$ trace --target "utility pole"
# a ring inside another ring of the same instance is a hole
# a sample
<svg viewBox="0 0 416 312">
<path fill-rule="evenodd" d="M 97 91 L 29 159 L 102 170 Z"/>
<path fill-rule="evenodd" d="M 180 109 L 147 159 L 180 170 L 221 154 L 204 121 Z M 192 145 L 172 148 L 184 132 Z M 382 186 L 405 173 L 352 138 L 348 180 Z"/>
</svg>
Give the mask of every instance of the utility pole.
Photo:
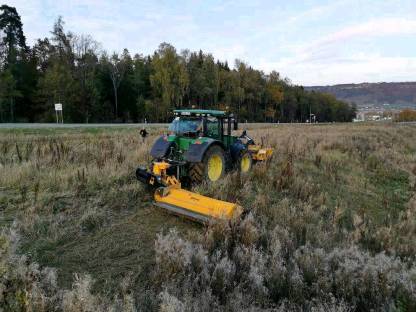
<svg viewBox="0 0 416 312">
<path fill-rule="evenodd" d="M 311 104 L 309 104 L 309 123 L 313 122 L 312 121 L 312 120 L 311 117 L 312 119 L 311 115 L 312 117 L 311 110 Z"/>
</svg>

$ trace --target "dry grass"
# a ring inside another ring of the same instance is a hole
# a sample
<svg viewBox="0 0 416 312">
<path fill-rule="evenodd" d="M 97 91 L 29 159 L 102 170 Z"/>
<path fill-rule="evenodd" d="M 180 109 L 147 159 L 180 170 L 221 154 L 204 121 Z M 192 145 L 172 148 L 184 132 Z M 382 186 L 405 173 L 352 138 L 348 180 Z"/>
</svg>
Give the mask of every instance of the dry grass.
<svg viewBox="0 0 416 312">
<path fill-rule="evenodd" d="M 21 251 L 40 264 L 58 268 L 60 285 L 69 287 L 72 283 L 74 273 L 88 273 L 93 275 L 96 282 L 94 289 L 112 292 L 130 271 L 134 272 L 133 281 L 147 281 L 147 269 L 153 258 L 153 242 L 157 233 L 174 226 L 180 229 L 199 229 L 194 223 L 182 221 L 154 208 L 151 204 L 151 195 L 135 180 L 134 173 L 138 163 L 149 161 L 148 154 L 153 137 L 143 145 L 139 140 L 136 131 L 108 131 L 93 133 L 67 130 L 63 133 L 46 135 L 11 133 L 0 136 L 1 164 L 0 186 L 1 225 L 7 226 L 17 219 L 22 238 L 21 243 Z M 138 288 L 143 287 L 139 283 L 135 283 Z"/>
<path fill-rule="evenodd" d="M 24 263 L 38 262 L 42 267 L 57 268 L 57 284 L 52 292 L 32 279 L 45 298 L 55 298 L 63 310 L 109 309 L 116 305 L 125 311 L 136 306 L 143 310 L 182 311 L 265 309 L 289 310 L 340 311 L 376 309 L 410 311 L 415 308 L 416 200 L 414 196 L 416 179 L 416 128 L 412 126 L 377 124 L 335 124 L 331 125 L 282 125 L 266 128 L 256 125 L 248 132 L 257 140 L 275 148 L 275 156 L 269 164 L 258 164 L 249 175 L 230 174 L 218 184 L 194 187 L 196 191 L 230 201 L 238 201 L 247 211 L 246 217 L 230 224 L 216 223 L 204 228 L 191 222 L 172 216 L 152 207 L 150 194 L 134 180 L 134 171 L 138 163 L 148 163 L 151 143 L 162 129 L 152 129 L 152 135 L 145 144 L 139 142 L 137 130 L 128 129 L 106 130 L 63 130 L 57 133 L 49 130 L 8 131 L 0 134 L 0 224 L 6 229 L 14 220 L 21 237 L 17 253 L 26 255 Z M 19 270 L 9 262 L 11 256 L 3 257 L 8 270 Z M 93 282 L 87 277 L 75 277 L 74 273 L 91 275 Z M 40 281 L 44 278 L 43 268 L 37 276 Z M 20 275 L 14 281 L 26 279 Z"/>
</svg>

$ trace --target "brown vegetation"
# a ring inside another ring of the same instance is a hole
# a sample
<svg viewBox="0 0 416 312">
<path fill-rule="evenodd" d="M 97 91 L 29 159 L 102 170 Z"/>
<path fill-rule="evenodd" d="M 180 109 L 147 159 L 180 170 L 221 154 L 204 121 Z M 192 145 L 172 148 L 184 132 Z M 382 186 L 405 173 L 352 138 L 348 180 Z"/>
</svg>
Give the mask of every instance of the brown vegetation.
<svg viewBox="0 0 416 312">
<path fill-rule="evenodd" d="M 50 133 L 38 134 L 7 132 L 0 137 L 0 188 L 1 223 L 4 228 L 13 227 L 20 237 L 19 243 L 5 230 L 1 243 L 0 272 L 8 272 L 0 277 L 0 302 L 8 309 L 81 311 L 100 310 L 223 311 L 274 309 L 278 311 L 366 311 L 370 309 L 390 311 L 413 311 L 416 307 L 416 240 L 415 156 L 416 148 L 415 126 L 350 124 L 325 126 L 281 126 L 250 130 L 253 136 L 276 149 L 275 155 L 269 164 L 257 164 L 249 175 L 230 174 L 218 184 L 196 186 L 195 191 L 226 200 L 239 202 L 246 210 L 244 218 L 230 223 L 216 222 L 204 227 L 168 214 L 151 206 L 151 196 L 133 179 L 136 164 L 148 161 L 148 154 L 154 135 L 144 145 L 138 142 L 136 131 L 129 130 Z"/>
<path fill-rule="evenodd" d="M 400 112 L 395 119 L 395 121 L 402 122 L 407 122 L 416 121 L 416 110 L 409 109 L 405 109 Z"/>
</svg>

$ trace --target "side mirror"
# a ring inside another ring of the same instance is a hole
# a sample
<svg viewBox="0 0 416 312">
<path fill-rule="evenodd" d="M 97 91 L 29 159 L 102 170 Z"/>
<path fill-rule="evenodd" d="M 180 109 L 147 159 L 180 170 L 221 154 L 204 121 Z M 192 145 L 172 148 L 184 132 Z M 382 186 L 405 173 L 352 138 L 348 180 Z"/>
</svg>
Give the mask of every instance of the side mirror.
<svg viewBox="0 0 416 312">
<path fill-rule="evenodd" d="M 237 119 L 233 119 L 233 130 L 238 130 L 238 123 Z"/>
</svg>

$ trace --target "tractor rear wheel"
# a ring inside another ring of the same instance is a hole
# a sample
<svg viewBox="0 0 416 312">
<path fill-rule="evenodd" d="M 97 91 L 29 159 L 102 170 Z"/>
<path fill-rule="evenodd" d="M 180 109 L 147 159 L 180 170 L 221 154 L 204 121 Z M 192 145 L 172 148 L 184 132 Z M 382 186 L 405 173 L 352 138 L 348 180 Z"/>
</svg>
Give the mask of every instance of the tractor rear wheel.
<svg viewBox="0 0 416 312">
<path fill-rule="evenodd" d="M 194 163 L 190 165 L 189 174 L 189 175 L 191 182 L 197 184 L 202 182 L 203 181 L 204 173 L 204 165 L 201 161 L 200 163 Z"/>
<path fill-rule="evenodd" d="M 214 145 L 209 148 L 206 152 L 203 158 L 203 162 L 191 164 L 189 172 L 189 176 L 193 184 L 194 183 L 199 183 L 205 180 L 212 182 L 214 182 L 222 178 L 225 172 L 226 165 L 224 151 L 220 146 Z"/>
</svg>

